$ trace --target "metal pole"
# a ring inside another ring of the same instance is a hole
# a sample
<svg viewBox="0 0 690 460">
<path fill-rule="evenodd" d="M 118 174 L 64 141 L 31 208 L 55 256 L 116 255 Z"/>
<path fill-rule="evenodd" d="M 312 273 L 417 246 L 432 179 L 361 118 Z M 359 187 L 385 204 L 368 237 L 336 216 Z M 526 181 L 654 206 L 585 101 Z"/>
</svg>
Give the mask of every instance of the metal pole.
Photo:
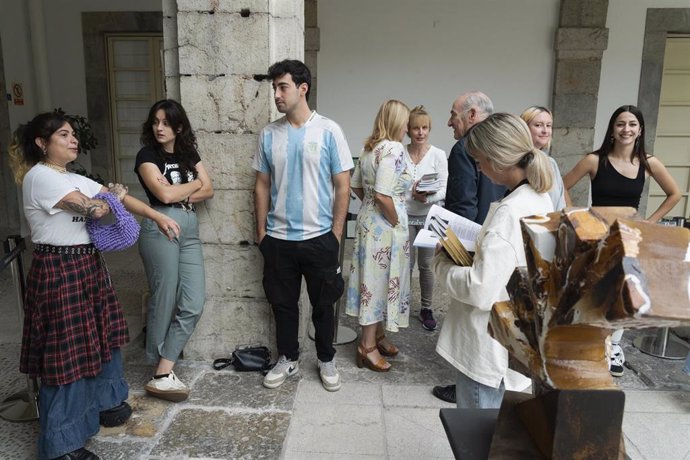
<svg viewBox="0 0 690 460">
<path fill-rule="evenodd" d="M 0 417 L 13 422 L 31 421 L 38 419 L 39 415 L 38 406 L 38 386 L 37 381 L 27 375 L 27 389 L 23 391 L 11 395 L 0 403 Z M 19 327 L 23 328 L 23 316 L 24 298 L 26 287 L 25 283 L 22 256 L 23 250 L 26 248 L 24 239 L 18 235 L 10 235 L 4 243 L 4 249 L 11 257 L 2 261 L 10 263 L 17 296 Z"/>
</svg>

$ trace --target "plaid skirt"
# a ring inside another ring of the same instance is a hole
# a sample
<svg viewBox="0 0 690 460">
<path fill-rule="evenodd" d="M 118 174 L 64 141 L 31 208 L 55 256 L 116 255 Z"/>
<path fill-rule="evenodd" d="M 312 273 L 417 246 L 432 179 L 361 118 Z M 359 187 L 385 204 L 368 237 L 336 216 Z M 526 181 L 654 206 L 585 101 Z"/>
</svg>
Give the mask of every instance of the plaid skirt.
<svg viewBox="0 0 690 460">
<path fill-rule="evenodd" d="M 125 345 L 129 340 L 127 324 L 111 283 L 104 261 L 99 253 L 74 255 L 62 254 L 50 254 L 35 252 L 27 279 L 23 332 L 20 362 L 20 371 L 41 379 L 42 383 L 50 385 L 65 385 L 86 377 L 93 377 L 101 373 L 101 362 L 109 362 L 112 358 L 111 350 Z"/>
</svg>

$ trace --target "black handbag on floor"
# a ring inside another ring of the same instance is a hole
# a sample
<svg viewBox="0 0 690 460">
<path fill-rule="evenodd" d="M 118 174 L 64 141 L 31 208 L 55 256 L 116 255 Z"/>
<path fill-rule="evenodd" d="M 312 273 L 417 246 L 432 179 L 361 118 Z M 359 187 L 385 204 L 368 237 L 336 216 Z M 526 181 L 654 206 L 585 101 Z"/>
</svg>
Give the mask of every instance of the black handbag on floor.
<svg viewBox="0 0 690 460">
<path fill-rule="evenodd" d="M 265 346 L 240 346 L 235 349 L 230 358 L 220 358 L 213 361 L 213 369 L 220 370 L 233 365 L 236 371 L 241 372 L 259 371 L 263 372 L 270 368 L 271 355 L 269 349 Z"/>
</svg>

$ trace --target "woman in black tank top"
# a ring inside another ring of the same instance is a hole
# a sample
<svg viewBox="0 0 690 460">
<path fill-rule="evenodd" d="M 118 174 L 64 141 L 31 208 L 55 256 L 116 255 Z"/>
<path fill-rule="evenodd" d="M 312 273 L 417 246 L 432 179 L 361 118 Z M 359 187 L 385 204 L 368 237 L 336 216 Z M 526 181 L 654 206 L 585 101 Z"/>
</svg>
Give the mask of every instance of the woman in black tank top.
<svg viewBox="0 0 690 460">
<path fill-rule="evenodd" d="M 584 175 L 590 175 L 592 190 L 592 206 L 628 206 L 638 208 L 645 180 L 648 175 L 652 177 L 666 194 L 666 198 L 661 204 L 648 218 L 648 222 L 657 222 L 667 214 L 677 204 L 681 197 L 680 191 L 675 181 L 663 164 L 654 156 L 645 152 L 644 127 L 644 119 L 639 109 L 631 105 L 625 105 L 618 108 L 611 116 L 603 143 L 599 149 L 585 156 L 564 178 L 565 187 L 570 190 Z"/>
<path fill-rule="evenodd" d="M 659 185 L 666 194 L 666 198 L 647 220 L 651 222 L 657 222 L 672 209 L 681 198 L 680 190 L 671 175 L 660 161 L 655 157 L 646 153 L 644 147 L 644 119 L 638 107 L 627 105 L 618 108 L 611 116 L 605 137 L 600 149 L 585 156 L 564 178 L 565 188 L 570 189 L 587 173 L 591 179 L 592 191 L 592 206 L 628 206 L 638 208 L 646 176 L 650 175 Z M 611 334 L 611 347 L 609 355 L 609 369 L 612 376 L 619 377 L 623 375 L 625 358 L 620 342 L 624 331 L 620 329 Z"/>
</svg>

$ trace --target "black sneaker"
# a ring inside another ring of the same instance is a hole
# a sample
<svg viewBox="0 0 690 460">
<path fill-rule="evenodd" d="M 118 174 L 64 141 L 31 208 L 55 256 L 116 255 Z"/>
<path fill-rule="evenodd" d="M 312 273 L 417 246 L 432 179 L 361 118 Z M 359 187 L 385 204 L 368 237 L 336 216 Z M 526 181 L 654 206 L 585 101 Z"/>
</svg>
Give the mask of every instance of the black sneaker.
<svg viewBox="0 0 690 460">
<path fill-rule="evenodd" d="M 51 460 L 101 460 L 98 456 L 92 452 L 84 448 L 81 448 L 76 450 L 58 457 Z"/>
<path fill-rule="evenodd" d="M 456 404 L 456 385 L 449 385 L 447 386 L 435 386 L 432 391 L 432 394 L 436 397 L 444 401 L 451 403 Z"/>
<path fill-rule="evenodd" d="M 99 415 L 99 420 L 101 425 L 107 427 L 115 427 L 124 424 L 130 417 L 132 413 L 132 407 L 126 402 L 122 402 L 120 405 L 105 411 L 101 411 Z"/>
<path fill-rule="evenodd" d="M 434 319 L 432 310 L 429 308 L 421 308 L 419 318 L 422 323 L 423 328 L 429 331 L 434 331 L 437 327 L 437 321 Z"/>
</svg>

